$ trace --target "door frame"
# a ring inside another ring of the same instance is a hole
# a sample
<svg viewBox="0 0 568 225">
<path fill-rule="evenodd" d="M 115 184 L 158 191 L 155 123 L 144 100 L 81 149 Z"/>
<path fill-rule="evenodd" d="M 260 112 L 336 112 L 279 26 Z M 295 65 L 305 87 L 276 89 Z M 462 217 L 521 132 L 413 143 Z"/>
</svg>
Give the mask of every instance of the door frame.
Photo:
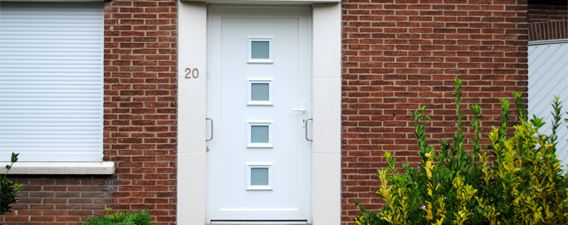
<svg viewBox="0 0 568 225">
<path fill-rule="evenodd" d="M 312 208 L 310 225 L 339 225 L 341 221 L 341 8 L 339 0 L 241 0 L 231 2 L 244 4 L 263 3 L 284 4 L 288 3 L 312 5 L 312 110 L 313 124 L 312 130 L 313 140 L 312 146 L 311 195 Z M 176 216 L 178 224 L 207 224 L 206 177 L 206 115 L 207 71 L 206 67 L 207 41 L 207 3 L 202 0 L 187 0 L 178 3 L 178 94 L 177 183 L 177 209 Z M 218 3 L 224 1 L 212 0 L 207 2 Z"/>
</svg>

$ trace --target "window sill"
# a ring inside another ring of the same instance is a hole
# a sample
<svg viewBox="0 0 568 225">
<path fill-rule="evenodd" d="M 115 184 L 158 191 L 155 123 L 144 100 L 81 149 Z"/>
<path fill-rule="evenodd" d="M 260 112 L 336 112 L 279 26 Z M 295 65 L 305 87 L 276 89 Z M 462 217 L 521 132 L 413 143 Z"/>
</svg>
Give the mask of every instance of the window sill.
<svg viewBox="0 0 568 225">
<path fill-rule="evenodd" d="M 9 175 L 110 175 L 114 174 L 115 168 L 114 162 L 108 161 L 102 162 L 19 162 L 15 163 L 9 173 Z M 0 174 L 4 174 L 7 170 L 3 167 L 9 162 L 0 162 L 1 167 L 0 170 Z"/>
</svg>

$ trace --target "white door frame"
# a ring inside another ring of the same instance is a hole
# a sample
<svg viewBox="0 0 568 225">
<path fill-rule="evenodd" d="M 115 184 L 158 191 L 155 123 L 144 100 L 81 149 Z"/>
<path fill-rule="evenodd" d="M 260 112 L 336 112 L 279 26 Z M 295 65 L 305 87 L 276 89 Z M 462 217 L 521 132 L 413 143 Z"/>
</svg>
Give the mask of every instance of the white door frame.
<svg viewBox="0 0 568 225">
<path fill-rule="evenodd" d="M 341 83 L 341 9 L 339 0 L 233 0 L 232 3 L 299 3 L 312 5 L 312 91 L 313 109 L 312 178 L 312 225 L 339 225 L 341 221 Z M 178 3 L 178 109 L 177 212 L 177 224 L 206 224 L 206 122 L 206 74 L 207 4 L 189 0 Z M 217 3 L 228 2 L 222 0 L 207 1 Z"/>
</svg>

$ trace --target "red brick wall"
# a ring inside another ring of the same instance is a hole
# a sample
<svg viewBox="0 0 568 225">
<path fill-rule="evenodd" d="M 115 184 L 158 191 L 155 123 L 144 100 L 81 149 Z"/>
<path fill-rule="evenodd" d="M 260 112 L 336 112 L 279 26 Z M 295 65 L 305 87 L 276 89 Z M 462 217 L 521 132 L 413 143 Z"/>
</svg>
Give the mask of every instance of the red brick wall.
<svg viewBox="0 0 568 225">
<path fill-rule="evenodd" d="M 84 221 L 89 216 L 103 213 L 104 207 L 108 205 L 110 197 L 112 196 L 113 180 L 106 177 L 92 176 L 16 176 L 18 182 L 24 185 L 24 189 L 19 193 L 20 201 L 16 204 L 12 213 L 0 217 L 0 224 L 17 225 L 31 224 L 36 225 L 42 224 L 59 225 L 77 224 L 80 221 Z"/>
<path fill-rule="evenodd" d="M 171 224 L 175 223 L 176 203 L 176 141 L 177 70 L 177 4 L 175 0 L 149 0 L 145 1 L 133 0 L 114 0 L 106 7 L 105 30 L 105 130 L 104 138 L 105 148 L 105 160 L 117 162 L 111 208 L 123 210 L 135 210 L 142 209 L 149 210 L 154 217 L 156 224 Z"/>
<path fill-rule="evenodd" d="M 453 109 L 451 102 L 452 78 L 458 77 L 464 80 L 464 102 L 479 103 L 484 107 L 485 120 L 482 125 L 489 128 L 499 117 L 498 97 L 510 97 L 513 91 L 527 92 L 526 56 L 528 33 L 526 0 L 344 0 L 343 5 L 343 87 L 342 216 L 343 224 L 350 224 L 357 212 L 353 203 L 356 198 L 373 208 L 380 207 L 380 201 L 374 193 L 378 185 L 374 170 L 385 164 L 382 157 L 385 150 L 393 150 L 400 161 L 416 162 L 418 158 L 414 142 L 410 113 L 420 105 L 427 105 L 433 120 L 428 130 L 432 138 L 451 137 Z M 1 221 L 10 224 L 76 224 L 90 215 L 100 214 L 105 206 L 120 209 L 148 209 L 159 224 L 173 224 L 175 220 L 176 98 L 176 4 L 174 0 L 150 1 L 116 0 L 106 5 L 105 37 L 105 159 L 117 162 L 117 172 L 113 177 L 97 176 L 26 176 L 17 178 L 27 186 L 21 193 L 21 202 L 16 207 L 16 215 L 6 216 Z"/>
<path fill-rule="evenodd" d="M 115 175 L 111 176 L 17 176 L 18 180 L 25 185 L 14 213 L 0 218 L 0 224 L 21 224 L 75 225 L 91 216 L 102 214 L 105 206 L 118 210 L 148 210 L 157 224 L 174 224 L 176 211 L 176 106 L 177 102 L 176 69 L 176 40 L 177 8 L 175 0 L 115 0 L 105 4 L 105 93 L 104 148 L 105 160 L 114 161 L 117 167 Z"/>
<path fill-rule="evenodd" d="M 540 1 L 530 2 L 528 9 L 529 27 L 529 40 L 541 40 L 564 39 L 568 39 L 568 1 L 562 0 L 550 0 L 548 1 Z"/>
<path fill-rule="evenodd" d="M 385 165 L 383 158 L 384 151 L 391 150 L 400 162 L 404 161 L 415 163 L 419 160 L 413 133 L 411 114 L 419 105 L 426 105 L 432 118 L 427 130 L 435 144 L 442 138 L 450 138 L 453 130 L 454 108 L 452 101 L 453 80 L 456 76 L 464 81 L 463 95 L 465 104 L 477 103 L 482 105 L 484 114 L 482 125 L 487 128 L 497 123 L 499 116 L 499 97 L 511 98 L 514 91 L 527 92 L 527 0 L 344 0 L 343 5 L 343 33 L 342 174 L 342 224 L 352 224 L 353 218 L 358 212 L 354 206 L 355 198 L 376 210 L 382 203 L 375 193 L 378 186 L 375 169 Z"/>
</svg>

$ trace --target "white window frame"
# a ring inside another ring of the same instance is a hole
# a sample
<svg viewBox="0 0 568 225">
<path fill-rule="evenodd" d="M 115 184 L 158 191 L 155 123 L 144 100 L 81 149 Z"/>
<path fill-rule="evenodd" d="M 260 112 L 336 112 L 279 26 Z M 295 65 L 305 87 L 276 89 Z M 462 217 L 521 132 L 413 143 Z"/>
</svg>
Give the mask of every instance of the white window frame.
<svg viewBox="0 0 568 225">
<path fill-rule="evenodd" d="M 264 36 L 249 36 L 248 39 L 248 63 L 251 64 L 271 64 L 273 63 L 273 59 L 272 57 L 274 53 L 273 50 L 273 39 L 272 37 Z M 252 55 L 252 42 L 254 42 L 255 41 L 268 41 L 269 45 L 268 46 L 268 57 L 267 59 L 259 58 L 253 58 Z"/>
<path fill-rule="evenodd" d="M 198 79 L 186 80 L 183 76 L 185 67 L 198 68 L 206 74 L 207 34 L 207 3 L 233 3 L 250 4 L 267 3 L 280 4 L 285 3 L 306 4 L 312 6 L 312 75 L 313 123 L 312 162 L 311 221 L 307 221 L 313 225 L 340 225 L 341 221 L 341 75 L 341 9 L 340 0 L 197 0 L 184 0 L 178 6 L 178 133 L 177 196 L 177 224 L 207 225 L 206 216 L 207 193 L 206 176 L 206 148 L 205 135 L 206 99 L 206 75 Z"/>
<path fill-rule="evenodd" d="M 247 173 L 246 180 L 246 190 L 249 191 L 271 191 L 273 190 L 271 186 L 272 180 L 272 167 L 273 163 L 271 162 L 247 162 L 246 165 L 246 175 Z M 253 185 L 252 182 L 251 177 L 253 167 L 254 168 L 267 168 L 268 170 L 268 184 L 266 185 Z"/>
<path fill-rule="evenodd" d="M 250 149 L 268 149 L 266 148 L 272 149 L 273 147 L 273 138 L 271 138 L 275 135 L 273 134 L 274 130 L 272 125 L 273 121 L 271 120 L 248 120 L 247 123 L 247 148 Z M 255 125 L 264 125 L 268 126 L 268 142 L 266 143 L 253 143 L 252 140 L 252 126 L 254 126 Z"/>
<path fill-rule="evenodd" d="M 274 88 L 272 84 L 273 80 L 272 78 L 251 78 L 247 79 L 247 105 L 250 106 L 273 106 L 272 99 L 274 99 L 274 94 L 275 92 L 273 90 Z M 268 84 L 269 92 L 268 100 L 264 101 L 252 100 L 252 84 L 258 84 L 256 83 L 266 84 L 264 83 Z"/>
</svg>

